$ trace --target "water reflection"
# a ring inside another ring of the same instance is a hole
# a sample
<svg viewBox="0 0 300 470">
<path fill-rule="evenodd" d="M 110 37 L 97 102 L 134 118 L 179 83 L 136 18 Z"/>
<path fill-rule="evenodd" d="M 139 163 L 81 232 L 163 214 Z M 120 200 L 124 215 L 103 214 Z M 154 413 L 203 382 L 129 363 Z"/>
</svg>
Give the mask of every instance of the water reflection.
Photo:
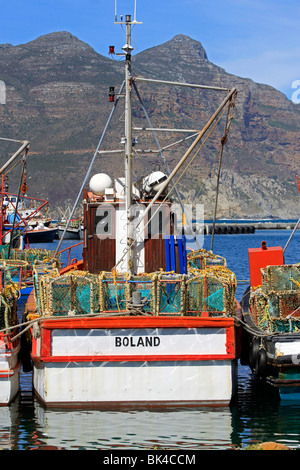
<svg viewBox="0 0 300 470">
<path fill-rule="evenodd" d="M 2 449 L 16 450 L 35 449 L 57 449 L 74 450 L 79 449 L 126 450 L 157 449 L 214 450 L 244 448 L 257 442 L 272 441 L 283 443 L 294 449 L 300 449 L 300 402 L 286 405 L 280 401 L 277 393 L 263 383 L 255 382 L 247 367 L 239 366 L 239 387 L 237 397 L 230 407 L 213 408 L 205 407 L 195 409 L 159 410 L 126 410 L 122 411 L 104 410 L 65 410 L 45 409 L 33 396 L 31 384 L 31 374 L 23 374 L 21 380 L 22 390 L 18 398 L 8 407 L 0 408 L 0 445 Z"/>
<path fill-rule="evenodd" d="M 260 442 L 275 441 L 286 445 L 292 448 L 300 448 L 300 402 L 292 402 L 288 404 L 280 400 L 278 391 L 262 381 L 256 380 L 252 377 L 248 367 L 239 366 L 240 371 L 239 376 L 239 392 L 237 398 L 231 406 L 233 434 L 232 435 L 232 444 L 239 447 L 243 447 Z"/>
<path fill-rule="evenodd" d="M 36 413 L 37 425 L 45 443 L 66 449 L 180 449 L 197 450 L 203 447 L 212 449 L 223 448 L 231 445 L 231 414 L 228 408 L 209 410 L 202 410 L 152 411 L 147 410 L 139 411 L 104 411 L 100 410 L 70 411 L 46 410 L 36 403 Z"/>
<path fill-rule="evenodd" d="M 172 449 L 201 450 L 243 448 L 256 442 L 273 441 L 283 443 L 294 449 L 300 449 L 300 403 L 294 402 L 286 404 L 280 401 L 277 393 L 265 384 L 254 381 L 248 367 L 238 366 L 238 395 L 230 407 L 151 411 L 147 410 L 114 411 L 86 410 L 62 410 L 44 409 L 32 394 L 32 375 L 21 373 L 21 392 L 13 404 L 8 407 L 0 408 L 0 447 L 9 450 L 54 448 L 71 450 L 76 449 Z M 267 239 L 269 245 L 283 245 L 288 234 L 278 234 L 271 231 L 265 234 L 246 235 L 229 239 L 235 241 L 234 250 L 224 235 L 216 237 L 215 252 L 229 259 L 229 267 L 237 273 L 238 279 L 247 279 L 248 272 L 247 246 L 259 246 L 261 239 Z M 286 256 L 286 262 L 297 261 L 292 258 L 293 253 L 290 248 Z M 297 244 L 296 248 L 300 247 L 300 233 L 295 236 Z M 244 289 L 241 285 L 238 298 L 240 298 Z"/>
<path fill-rule="evenodd" d="M 17 430 L 18 416 L 18 404 L 16 400 L 11 406 L 7 407 L 0 407 L 0 445 L 1 449 L 6 449 L 10 450 L 16 447 L 18 439 L 16 431 Z"/>
</svg>

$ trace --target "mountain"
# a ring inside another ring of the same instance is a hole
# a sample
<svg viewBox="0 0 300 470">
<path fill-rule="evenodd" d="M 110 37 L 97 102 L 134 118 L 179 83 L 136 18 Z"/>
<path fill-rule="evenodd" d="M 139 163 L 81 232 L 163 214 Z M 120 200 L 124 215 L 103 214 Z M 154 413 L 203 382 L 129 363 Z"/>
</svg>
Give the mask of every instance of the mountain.
<svg viewBox="0 0 300 470">
<path fill-rule="evenodd" d="M 8 44 L 0 45 L 0 79 L 6 84 L 6 104 L 0 106 L 0 136 L 13 139 L 30 140 L 31 146 L 28 162 L 28 194 L 48 199 L 52 207 L 73 204 L 110 113 L 111 105 L 108 100 L 108 86 L 115 86 L 116 93 L 123 80 L 123 62 L 101 56 L 91 47 L 68 32 L 55 32 L 40 37 L 28 43 L 15 46 Z M 229 88 L 236 87 L 238 91 L 234 115 L 227 144 L 223 155 L 218 212 L 218 217 L 256 216 L 299 217 L 299 194 L 295 175 L 299 174 L 300 126 L 300 105 L 292 103 L 286 96 L 272 87 L 230 74 L 210 61 L 201 43 L 180 34 L 167 42 L 134 55 L 132 67 L 134 76 L 218 86 Z M 194 89 L 137 83 L 153 127 L 201 129 L 225 95 L 221 92 L 201 91 Z M 180 191 L 186 203 L 204 203 L 206 217 L 210 218 L 213 213 L 220 142 L 225 127 L 221 122 L 179 182 Z M 124 126 L 121 102 L 112 121 L 113 127 L 106 135 L 102 149 L 119 149 Z M 123 171 L 123 155 L 98 155 L 93 172 L 107 172 L 112 176 L 119 176 Z M 158 156 L 135 153 L 134 174 L 137 180 L 161 162 Z M 175 147 L 164 153 L 171 169 L 178 161 L 184 150 Z M 138 148 L 156 148 L 150 133 L 145 136 L 139 131 L 134 131 L 139 141 Z M 1 142 L 0 164 L 4 163 L 19 145 Z M 182 138 L 184 134 L 158 132 L 161 146 Z M 146 125 L 139 101 L 134 99 L 133 122 L 140 128 L 139 118 Z M 19 175 L 9 178 L 10 190 L 17 189 Z"/>
</svg>

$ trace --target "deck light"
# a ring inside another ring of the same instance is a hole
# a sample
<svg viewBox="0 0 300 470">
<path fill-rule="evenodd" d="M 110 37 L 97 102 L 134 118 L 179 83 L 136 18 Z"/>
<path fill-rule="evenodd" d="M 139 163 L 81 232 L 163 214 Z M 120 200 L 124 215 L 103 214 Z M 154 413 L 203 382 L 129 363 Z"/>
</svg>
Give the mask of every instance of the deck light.
<svg viewBox="0 0 300 470">
<path fill-rule="evenodd" d="M 110 102 L 114 102 L 115 100 L 115 88 L 113 87 L 109 87 L 109 100 Z"/>
</svg>

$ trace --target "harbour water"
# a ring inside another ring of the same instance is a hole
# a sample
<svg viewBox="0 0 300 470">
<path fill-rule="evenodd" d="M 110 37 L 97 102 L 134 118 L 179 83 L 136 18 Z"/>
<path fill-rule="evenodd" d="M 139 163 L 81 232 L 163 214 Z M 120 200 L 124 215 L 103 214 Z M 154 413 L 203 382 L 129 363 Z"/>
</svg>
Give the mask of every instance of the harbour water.
<svg viewBox="0 0 300 470">
<path fill-rule="evenodd" d="M 110 450 L 187 450 L 191 451 L 241 449 L 258 442 L 273 441 L 285 444 L 293 449 L 300 449 L 300 402 L 281 402 L 277 393 L 264 384 L 254 380 L 248 367 L 238 365 L 238 393 L 230 407 L 181 409 L 131 409 L 119 411 L 113 410 L 61 410 L 43 408 L 33 394 L 31 373 L 21 373 L 21 393 L 10 406 L 0 408 L 0 448 L 7 450 L 59 449 L 66 450 Z M 229 268 L 235 272 L 238 280 L 237 299 L 241 300 L 249 274 L 247 249 L 260 246 L 262 240 L 266 240 L 269 246 L 285 246 L 292 230 L 265 230 L 254 234 L 224 235 L 216 235 L 214 239 L 214 253 L 226 257 Z M 300 262 L 300 234 L 297 230 L 285 253 L 285 263 Z M 30 246 L 55 250 L 56 242 L 43 245 L 39 244 Z M 204 236 L 204 248 L 210 250 L 211 236 Z M 61 250 L 77 242 L 73 240 L 65 240 L 62 245 Z M 73 257 L 81 258 L 81 247 L 78 247 Z M 192 248 L 195 244 L 191 241 L 187 244 Z"/>
</svg>

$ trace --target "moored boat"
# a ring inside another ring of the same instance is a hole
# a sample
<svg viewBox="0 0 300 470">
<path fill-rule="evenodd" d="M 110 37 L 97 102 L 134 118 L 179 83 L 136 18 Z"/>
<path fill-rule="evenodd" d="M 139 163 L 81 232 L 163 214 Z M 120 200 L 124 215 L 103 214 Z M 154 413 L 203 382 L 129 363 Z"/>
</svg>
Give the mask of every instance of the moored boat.
<svg viewBox="0 0 300 470">
<path fill-rule="evenodd" d="M 33 268 L 35 264 L 53 258 L 55 251 L 43 249 L 11 249 L 8 257 L 8 247 L 2 245 L 2 250 L 0 253 L 0 264 L 5 273 L 6 279 L 12 283 L 17 290 L 20 296 L 28 296 L 33 288 Z M 52 260 L 52 263 L 59 263 L 60 256 L 57 256 L 56 261 Z"/>
<path fill-rule="evenodd" d="M 18 336 L 19 330 L 18 326 L 17 309 L 18 288 L 12 280 L 13 273 L 15 270 L 15 266 L 2 263 L 0 268 L 1 272 L 0 314 L 0 406 L 9 405 L 17 395 L 19 391 L 20 374 L 21 364 L 19 357 L 20 349 L 20 339 Z"/>
<path fill-rule="evenodd" d="M 73 269 L 62 275 L 55 269 L 43 275 L 43 270 L 35 273 L 35 297 L 39 302 L 34 302 L 32 293 L 27 309 L 29 321 L 38 321 L 32 336 L 33 383 L 36 393 L 43 403 L 49 406 L 136 405 L 227 405 L 234 394 L 236 385 L 236 372 L 239 342 L 234 300 L 235 276 L 224 266 L 214 266 L 192 271 L 188 270 L 186 275 L 171 273 L 154 273 L 134 276 L 103 271 L 98 274 Z M 193 252 L 193 263 L 197 258 Z"/>
<path fill-rule="evenodd" d="M 14 141 L 22 144 L 18 151 L 0 168 L 1 186 L 0 198 L 1 198 L 0 237 L 0 246 L 5 245 L 9 246 L 9 253 L 12 248 L 24 249 L 24 243 L 28 245 L 30 243 L 49 242 L 53 241 L 57 234 L 58 229 L 51 226 L 51 218 L 44 214 L 42 210 L 46 209 L 49 201 L 27 196 L 26 193 L 28 188 L 26 182 L 26 167 L 28 154 L 30 145 L 28 141 Z M 8 192 L 8 174 L 12 170 L 11 165 L 16 165 L 15 161 L 24 151 L 25 153 L 21 161 L 23 165 L 19 189 L 17 194 Z M 11 139 L 0 138 L 0 140 L 9 140 Z"/>
<path fill-rule="evenodd" d="M 58 238 L 69 239 L 82 239 L 83 237 L 83 228 L 81 223 L 75 225 L 69 224 L 69 225 L 65 232 L 65 224 L 59 224 L 58 227 Z"/>
<path fill-rule="evenodd" d="M 41 225 L 41 224 L 36 226 L 36 227 L 29 230 L 29 229 L 26 230 L 24 238 L 25 238 L 25 242 L 29 244 L 32 243 L 44 243 L 53 242 L 57 235 L 58 229 L 55 227 L 47 227 Z"/>
<path fill-rule="evenodd" d="M 273 387 L 279 390 L 280 398 L 284 400 L 299 400 L 300 394 L 300 263 L 288 265 L 284 264 L 284 251 L 282 247 L 268 247 L 266 242 L 262 242 L 261 247 L 249 249 L 250 285 L 244 294 L 241 304 L 244 324 L 242 347 L 242 363 L 250 366 L 255 376 L 265 381 Z"/>
<path fill-rule="evenodd" d="M 84 226 L 83 260 L 73 259 L 62 271 L 48 263 L 37 263 L 34 268 L 34 289 L 27 306 L 27 320 L 33 322 L 32 341 L 33 384 L 35 392 L 45 406 L 92 406 L 229 405 L 236 389 L 240 326 L 235 298 L 236 276 L 227 268 L 225 259 L 200 249 L 187 254 L 185 235 L 177 233 L 172 203 L 167 191 L 173 178 L 222 111 L 233 109 L 236 89 L 216 88 L 226 93 L 226 97 L 203 129 L 196 133 L 195 140 L 172 173 L 155 172 L 141 180 L 140 185 L 132 183 L 131 161 L 132 157 L 131 94 L 134 82 L 131 72 L 131 26 L 138 23 L 126 14 L 126 20 L 118 22 L 126 27 L 126 43 L 123 48 L 125 60 L 125 178 L 112 178 L 100 172 L 90 179 L 89 188 L 85 188 L 90 168 L 79 194 L 83 192 Z M 213 87 L 176 83 L 180 85 L 213 90 Z M 91 163 L 96 160 L 105 130 Z M 109 101 L 114 102 L 115 94 L 111 88 Z M 116 101 L 113 108 L 109 122 L 116 108 Z"/>
</svg>

